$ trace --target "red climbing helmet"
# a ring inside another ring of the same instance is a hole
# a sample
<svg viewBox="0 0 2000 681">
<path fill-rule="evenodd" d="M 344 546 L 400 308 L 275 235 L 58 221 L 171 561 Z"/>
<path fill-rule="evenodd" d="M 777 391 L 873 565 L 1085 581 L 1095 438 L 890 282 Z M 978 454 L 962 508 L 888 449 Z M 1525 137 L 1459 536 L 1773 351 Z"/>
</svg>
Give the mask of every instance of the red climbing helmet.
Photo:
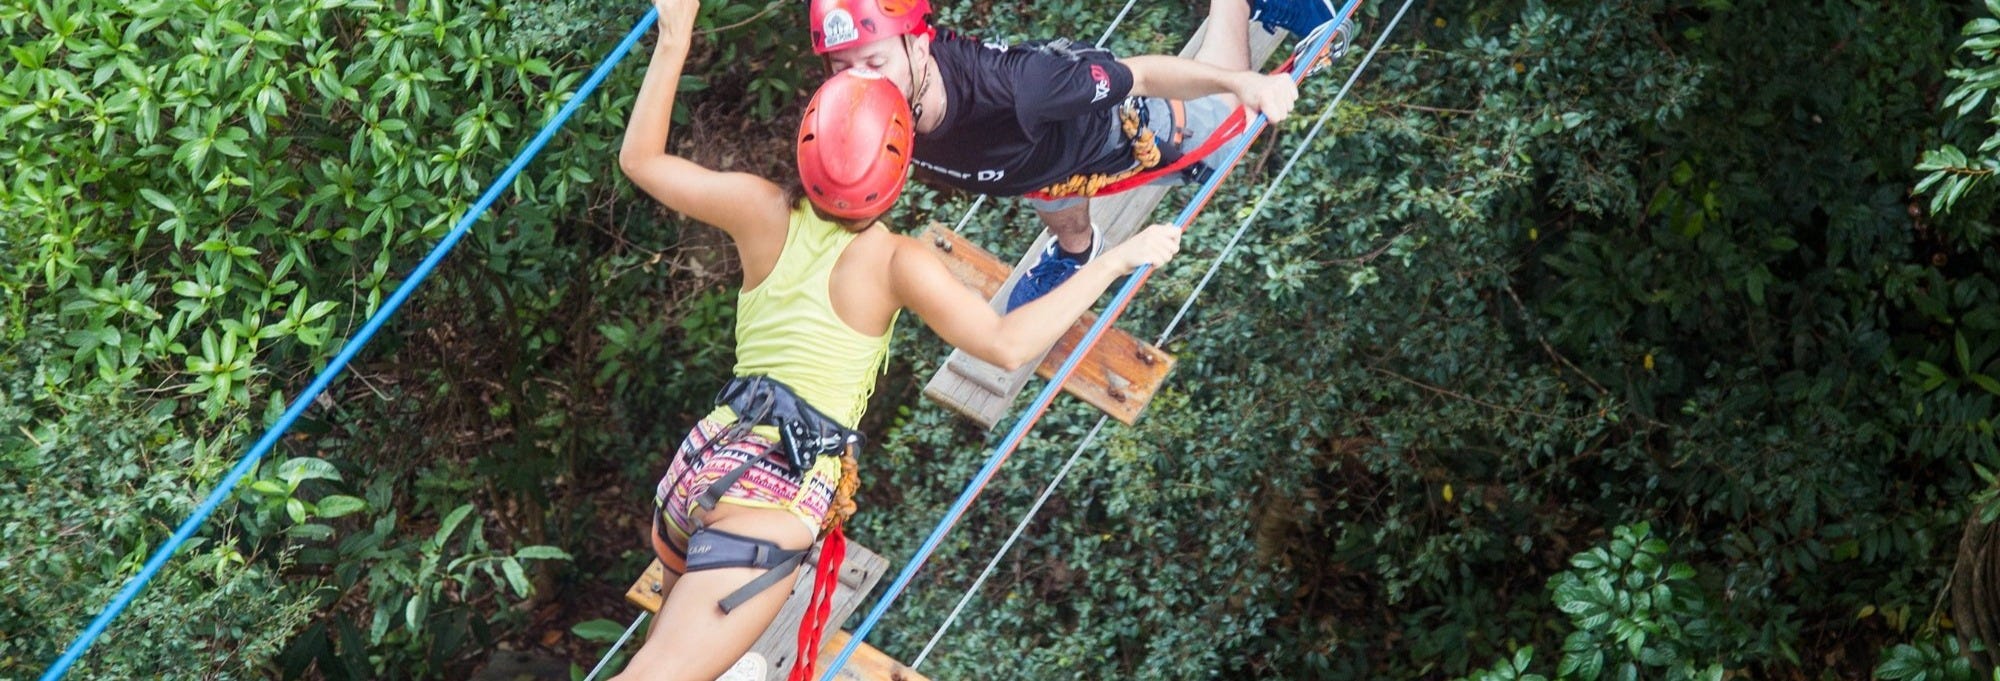
<svg viewBox="0 0 2000 681">
<path fill-rule="evenodd" d="M 885 213 L 898 197 L 906 181 L 914 134 L 911 110 L 896 87 L 879 73 L 865 69 L 851 69 L 835 74 L 819 88 L 805 110 L 798 133 L 797 164 L 808 198 L 825 213 L 847 219 L 866 219 Z"/>
<path fill-rule="evenodd" d="M 929 0 L 810 0 L 810 24 L 814 53 L 823 55 L 833 50 L 865 44 L 884 38 L 906 35 L 932 35 L 932 30 L 927 19 L 931 12 Z"/>
</svg>

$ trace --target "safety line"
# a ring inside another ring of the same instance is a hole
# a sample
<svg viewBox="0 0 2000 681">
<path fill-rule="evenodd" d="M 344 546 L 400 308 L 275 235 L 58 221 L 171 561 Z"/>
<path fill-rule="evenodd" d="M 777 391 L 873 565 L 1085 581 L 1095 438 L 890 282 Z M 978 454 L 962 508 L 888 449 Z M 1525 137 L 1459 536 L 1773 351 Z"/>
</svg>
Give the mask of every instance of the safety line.
<svg viewBox="0 0 2000 681">
<path fill-rule="evenodd" d="M 1249 214 L 1242 222 L 1174 316 L 1154 342 L 1157 347 L 1167 342 L 1224 263 L 1228 262 L 1241 240 L 1298 161 L 1310 147 L 1358 77 L 1386 41 L 1411 5 L 1412 0 L 1404 0 L 1403 4 L 1330 102 L 1302 141 L 1265 189 Z M 1109 416 L 1100 416 L 1099 420 L 1083 438 L 974 581 L 964 592 L 951 611 L 910 665 L 913 670 L 919 669 L 974 596 L 995 571 L 1000 561 L 1012 548 L 1109 421 Z"/>
<path fill-rule="evenodd" d="M 521 151 L 487 190 L 331 361 L 201 503 L 112 600 L 41 677 L 42 681 L 61 679 L 73 665 L 203 523 L 241 481 L 384 324 L 480 217 L 508 188 L 521 171 L 581 105 L 657 18 L 657 9 L 650 9 L 546 125 Z"/>
<path fill-rule="evenodd" d="M 945 516 L 878 601 L 822 677 L 820 681 L 833 681 L 848 660 L 941 542 L 944 534 L 953 526 L 1048 407 L 1063 384 L 1111 324 L 1123 313 L 1136 291 L 1149 277 L 1154 268 L 1147 264 L 1135 270 L 1120 289 L 1105 313 L 1101 314 L 1079 341 L 1076 348 L 1050 378 L 1025 415 L 1020 419 L 947 512 Z M 1243 140 L 1227 150 L 1228 159 L 1198 190 L 1194 199 L 1175 221 L 1176 228 L 1185 231 L 1195 216 L 1214 194 L 1218 185 L 1240 161 L 1249 143 L 1269 122 L 1261 111 L 1246 128 Z M 1312 40 L 1311 48 L 1301 53 L 1312 56 L 1296 65 L 1291 79 L 1300 81 L 1325 51 L 1335 31 L 1326 30 Z M 1335 26 L 1348 25 L 1361 0 L 1348 0 L 1332 21 Z"/>
</svg>

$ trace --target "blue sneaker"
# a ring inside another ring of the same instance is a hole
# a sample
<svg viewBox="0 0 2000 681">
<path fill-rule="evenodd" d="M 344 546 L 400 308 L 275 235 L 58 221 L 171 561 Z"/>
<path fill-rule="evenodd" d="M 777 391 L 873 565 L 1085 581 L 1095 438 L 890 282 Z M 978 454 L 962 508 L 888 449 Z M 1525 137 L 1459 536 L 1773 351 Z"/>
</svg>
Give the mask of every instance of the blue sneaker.
<svg viewBox="0 0 2000 681">
<path fill-rule="evenodd" d="M 1080 261 L 1062 252 L 1057 241 L 1052 239 L 1042 254 L 1040 260 L 1027 271 L 1015 284 L 1010 293 L 1006 310 L 1010 312 L 1044 295 L 1069 279 L 1088 260 L 1097 256 L 1101 250 L 1102 240 L 1101 233 L 1094 224 L 1092 230 L 1092 242 L 1088 256 Z"/>
<path fill-rule="evenodd" d="M 1258 21 L 1271 30 L 1283 29 L 1295 36 L 1305 37 L 1334 18 L 1335 9 L 1332 0 L 1251 0 L 1251 19 Z"/>
</svg>

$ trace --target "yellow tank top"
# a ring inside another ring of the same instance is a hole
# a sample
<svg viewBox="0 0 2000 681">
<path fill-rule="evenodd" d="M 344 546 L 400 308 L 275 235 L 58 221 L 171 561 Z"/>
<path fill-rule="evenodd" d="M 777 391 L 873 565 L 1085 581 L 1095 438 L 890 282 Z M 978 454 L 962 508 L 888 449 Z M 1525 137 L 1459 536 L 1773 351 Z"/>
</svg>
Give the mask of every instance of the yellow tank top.
<svg viewBox="0 0 2000 681">
<path fill-rule="evenodd" d="M 830 296 L 830 275 L 839 257 L 857 235 L 818 217 L 803 199 L 792 213 L 783 248 L 769 278 L 739 296 L 735 329 L 737 357 L 734 373 L 739 376 L 765 375 L 784 383 L 816 409 L 849 428 L 856 428 L 880 373 L 886 368 L 887 350 L 895 319 L 881 336 L 866 336 L 850 327 L 836 315 Z M 736 416 L 724 405 L 712 412 L 711 417 L 732 422 Z"/>
</svg>

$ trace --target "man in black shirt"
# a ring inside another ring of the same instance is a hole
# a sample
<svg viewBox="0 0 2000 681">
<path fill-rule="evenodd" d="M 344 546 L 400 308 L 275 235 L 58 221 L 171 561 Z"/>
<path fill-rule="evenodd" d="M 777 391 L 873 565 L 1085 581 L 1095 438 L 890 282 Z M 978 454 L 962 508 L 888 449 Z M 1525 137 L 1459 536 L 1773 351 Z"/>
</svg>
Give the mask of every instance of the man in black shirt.
<svg viewBox="0 0 2000 681">
<path fill-rule="evenodd" d="M 1303 34 L 1328 23 L 1334 12 L 1329 0 L 1211 0 L 1208 34 L 1193 60 L 1157 54 L 1121 58 L 1091 44 L 1057 40 L 1018 45 L 980 41 L 930 27 L 928 0 L 812 0 L 811 17 L 815 51 L 826 56 L 833 71 L 864 67 L 884 73 L 909 97 L 917 119 L 913 163 L 941 183 L 974 192 L 1004 196 L 1028 195 L 1056 239 L 1010 296 L 1009 310 L 1058 285 L 1103 247 L 1089 218 L 1088 197 L 1107 184 L 1170 161 L 1182 151 L 1195 149 L 1239 104 L 1276 122 L 1287 116 L 1297 96 L 1296 85 L 1285 75 L 1268 75 L 1249 69 L 1248 29 L 1254 10 L 1262 22 Z M 1160 179 L 1170 183 L 1183 180 L 1177 172 Z"/>
</svg>

